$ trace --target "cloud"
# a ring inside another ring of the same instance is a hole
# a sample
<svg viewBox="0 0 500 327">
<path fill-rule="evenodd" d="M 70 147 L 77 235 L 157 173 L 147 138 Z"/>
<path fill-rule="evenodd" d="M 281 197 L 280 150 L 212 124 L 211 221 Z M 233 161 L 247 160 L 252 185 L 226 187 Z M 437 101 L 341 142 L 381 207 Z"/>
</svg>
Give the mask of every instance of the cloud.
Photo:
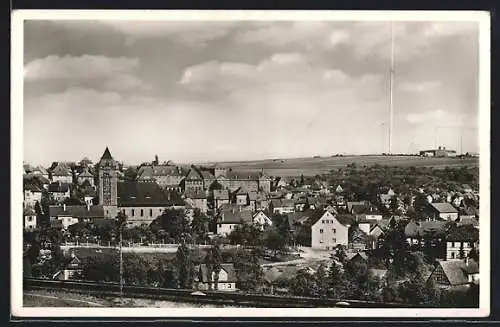
<svg viewBox="0 0 500 327">
<path fill-rule="evenodd" d="M 128 72 L 136 70 L 140 66 L 140 62 L 138 58 L 128 58 L 124 57 L 118 58 L 112 58 L 100 55 L 99 56 L 85 55 L 79 57 L 75 57 L 67 55 L 62 57 L 54 55 L 50 55 L 44 58 L 34 60 L 25 65 L 24 70 L 24 76 L 25 80 L 60 79 L 83 79 L 104 78 L 115 74 Z"/>
<path fill-rule="evenodd" d="M 435 90 L 441 87 L 442 83 L 438 81 L 425 81 L 423 82 L 403 82 L 397 86 L 399 87 L 398 88 L 403 91 L 421 93 Z"/>
<path fill-rule="evenodd" d="M 150 86 L 146 84 L 143 80 L 133 75 L 129 74 L 119 74 L 111 77 L 104 82 L 104 87 L 107 89 L 119 91 L 136 90 L 141 90 L 141 89 L 145 90 L 150 89 Z"/>
<path fill-rule="evenodd" d="M 193 47 L 198 46 L 206 46 L 208 42 L 225 37 L 230 31 L 231 27 L 239 22 L 228 21 L 220 22 L 212 22 L 208 23 L 203 21 L 103 21 L 103 23 L 108 25 L 121 32 L 129 36 L 128 43 L 132 44 L 135 39 L 144 38 L 160 38 L 169 37 L 182 44 Z"/>
</svg>

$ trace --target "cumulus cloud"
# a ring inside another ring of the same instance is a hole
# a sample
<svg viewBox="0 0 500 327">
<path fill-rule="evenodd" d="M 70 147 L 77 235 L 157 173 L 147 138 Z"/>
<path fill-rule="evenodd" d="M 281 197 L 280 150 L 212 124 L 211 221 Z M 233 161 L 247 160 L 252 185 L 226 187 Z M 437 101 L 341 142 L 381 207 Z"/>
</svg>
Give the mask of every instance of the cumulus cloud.
<svg viewBox="0 0 500 327">
<path fill-rule="evenodd" d="M 112 58 L 100 55 L 99 56 L 87 55 L 76 57 L 67 55 L 62 57 L 55 55 L 50 55 L 44 58 L 34 60 L 25 65 L 24 70 L 24 76 L 25 80 L 58 79 L 81 79 L 104 78 L 115 74 L 133 71 L 140 67 L 140 62 L 138 58 L 128 58 L 124 57 L 118 58 Z"/>
<path fill-rule="evenodd" d="M 141 79 L 136 76 L 129 74 L 119 74 L 111 77 L 105 81 L 104 86 L 107 89 L 121 91 L 125 91 L 134 89 L 135 90 L 139 90 L 143 89 L 145 90 L 150 89 L 150 86 L 148 85 Z"/>
<path fill-rule="evenodd" d="M 103 23 L 113 27 L 115 29 L 124 33 L 129 36 L 128 42 L 132 44 L 134 40 L 140 38 L 154 38 L 169 37 L 182 44 L 189 46 L 204 46 L 209 42 L 226 36 L 230 31 L 232 26 L 238 23 L 231 21 L 211 22 L 208 24 L 203 21 L 105 21 Z"/>
</svg>

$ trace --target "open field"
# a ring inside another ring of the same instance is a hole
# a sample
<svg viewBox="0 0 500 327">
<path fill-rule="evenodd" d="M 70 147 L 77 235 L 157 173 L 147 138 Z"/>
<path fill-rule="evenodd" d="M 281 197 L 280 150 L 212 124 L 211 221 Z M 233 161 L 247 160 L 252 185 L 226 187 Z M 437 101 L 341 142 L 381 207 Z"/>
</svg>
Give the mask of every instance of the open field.
<svg viewBox="0 0 500 327">
<path fill-rule="evenodd" d="M 232 307 L 238 307 L 235 305 L 209 304 L 178 302 L 138 298 L 115 298 L 95 296 L 89 294 L 85 294 L 81 292 L 57 291 L 35 290 L 29 290 L 23 292 L 23 307 L 50 307 L 54 308 L 71 307 L 106 307 L 149 308 L 194 308 L 209 307 L 213 308 Z"/>
<path fill-rule="evenodd" d="M 370 166 L 375 164 L 407 167 L 411 166 L 420 167 L 432 167 L 436 168 L 455 167 L 465 166 L 470 167 L 479 167 L 479 158 L 470 158 L 464 159 L 449 157 L 440 158 L 413 156 L 393 156 L 368 155 L 364 156 L 321 157 L 282 159 L 274 159 L 250 161 L 226 162 L 217 163 L 225 167 L 230 167 L 235 170 L 248 171 L 259 171 L 263 168 L 270 176 L 299 176 L 302 174 L 306 176 L 313 176 L 318 174 L 327 173 L 331 170 L 345 167 L 349 164 L 354 163 L 359 166 L 365 165 Z"/>
</svg>

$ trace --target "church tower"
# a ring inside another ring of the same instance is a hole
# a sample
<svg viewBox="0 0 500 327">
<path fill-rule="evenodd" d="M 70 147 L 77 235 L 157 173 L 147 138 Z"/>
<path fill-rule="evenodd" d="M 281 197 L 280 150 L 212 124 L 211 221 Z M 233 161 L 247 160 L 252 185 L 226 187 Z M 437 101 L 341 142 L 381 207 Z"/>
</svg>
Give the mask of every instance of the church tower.
<svg viewBox="0 0 500 327">
<path fill-rule="evenodd" d="M 117 205 L 117 170 L 116 163 L 110 153 L 110 152 L 107 146 L 100 160 L 99 165 L 99 204 L 103 206 L 105 218 L 115 218 L 118 212 Z"/>
</svg>

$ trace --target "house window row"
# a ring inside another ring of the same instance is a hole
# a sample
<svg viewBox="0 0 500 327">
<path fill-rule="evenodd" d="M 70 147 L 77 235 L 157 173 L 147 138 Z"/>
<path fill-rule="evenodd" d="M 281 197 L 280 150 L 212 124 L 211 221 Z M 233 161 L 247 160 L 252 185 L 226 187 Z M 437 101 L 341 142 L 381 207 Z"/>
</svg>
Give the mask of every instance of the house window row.
<svg viewBox="0 0 500 327">
<path fill-rule="evenodd" d="M 322 223 L 325 224 L 325 223 L 328 224 L 332 224 L 335 222 L 332 220 L 322 220 Z"/>
</svg>

